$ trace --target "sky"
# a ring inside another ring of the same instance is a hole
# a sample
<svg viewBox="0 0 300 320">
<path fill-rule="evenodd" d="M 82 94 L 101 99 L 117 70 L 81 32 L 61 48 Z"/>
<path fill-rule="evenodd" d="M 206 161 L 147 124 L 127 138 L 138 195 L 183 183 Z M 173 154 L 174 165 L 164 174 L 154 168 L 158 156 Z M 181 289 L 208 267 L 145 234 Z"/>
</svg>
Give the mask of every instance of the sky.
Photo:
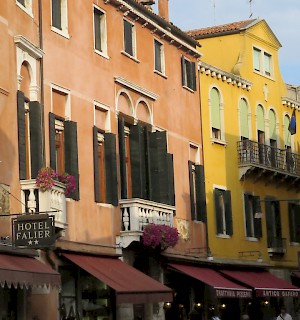
<svg viewBox="0 0 300 320">
<path fill-rule="evenodd" d="M 282 77 L 286 83 L 294 85 L 300 85 L 300 0 L 251 0 L 213 0 L 169 0 L 169 20 L 184 31 L 228 23 L 243 20 L 260 18 L 265 20 L 275 35 L 278 39 L 282 46 L 279 50 L 279 60 Z M 157 12 L 157 7 L 154 6 L 154 11 Z"/>
</svg>

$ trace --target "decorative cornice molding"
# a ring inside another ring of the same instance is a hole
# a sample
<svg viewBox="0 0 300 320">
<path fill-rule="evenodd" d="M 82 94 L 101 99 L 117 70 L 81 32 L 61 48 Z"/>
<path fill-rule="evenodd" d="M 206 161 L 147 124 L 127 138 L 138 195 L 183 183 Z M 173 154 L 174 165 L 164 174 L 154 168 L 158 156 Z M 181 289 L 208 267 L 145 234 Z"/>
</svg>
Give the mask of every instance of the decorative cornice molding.
<svg viewBox="0 0 300 320">
<path fill-rule="evenodd" d="M 21 35 L 16 35 L 18 36 L 14 36 L 14 41 L 17 46 L 24 51 L 25 51 L 34 58 L 36 59 L 40 59 L 43 57 L 44 53 L 43 51 L 28 40 L 28 39 Z"/>
<path fill-rule="evenodd" d="M 283 97 L 281 98 L 282 102 L 282 105 L 300 110 L 300 101 L 295 100 L 287 97 Z"/>
<path fill-rule="evenodd" d="M 228 83 L 246 90 L 250 91 L 253 83 L 247 80 L 232 73 L 227 72 L 223 70 L 208 64 L 204 62 L 200 61 L 199 64 L 200 72 L 210 76 L 212 77 L 216 77 L 217 79 Z"/>
<path fill-rule="evenodd" d="M 115 82 L 135 91 L 153 100 L 157 100 L 159 97 L 160 96 L 138 85 L 133 83 L 126 79 L 121 77 L 115 77 Z"/>
</svg>

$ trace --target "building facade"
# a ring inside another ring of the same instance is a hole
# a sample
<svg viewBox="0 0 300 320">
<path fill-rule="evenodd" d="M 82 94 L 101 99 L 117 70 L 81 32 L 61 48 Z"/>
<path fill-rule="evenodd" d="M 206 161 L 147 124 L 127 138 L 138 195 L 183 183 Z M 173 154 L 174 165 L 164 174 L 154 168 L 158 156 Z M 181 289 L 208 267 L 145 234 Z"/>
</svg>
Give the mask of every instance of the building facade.
<svg viewBox="0 0 300 320">
<path fill-rule="evenodd" d="M 173 301 L 172 283 L 165 278 L 165 270 L 154 254 L 146 252 L 140 241 L 144 227 L 151 223 L 177 228 L 180 236 L 176 246 L 166 251 L 175 256 L 195 250 L 206 256 L 205 217 L 200 214 L 205 203 L 195 190 L 203 189 L 202 143 L 199 86 L 197 75 L 198 43 L 168 21 L 168 0 L 159 0 L 159 14 L 151 12 L 153 1 L 117 0 L 74 1 L 60 0 L 5 0 L 0 3 L 1 63 L 0 89 L 1 211 L 1 234 L 0 275 L 1 317 L 8 319 L 165 319 L 164 303 Z M 50 234 L 48 222 L 36 222 L 41 215 L 52 216 L 55 240 L 51 245 L 41 248 L 42 236 Z M 17 217 L 17 222 L 28 219 L 12 233 L 12 218 Z M 25 248 L 15 248 L 16 237 L 25 241 Z M 27 274 L 28 280 L 23 280 L 21 274 Z"/>
<path fill-rule="evenodd" d="M 212 268 L 215 268 L 228 278 L 253 289 L 253 299 L 240 299 L 239 303 L 218 300 L 224 319 L 233 314 L 237 317 L 242 313 L 249 313 L 251 319 L 270 319 L 278 314 L 280 305 L 285 304 L 293 315 L 297 319 L 299 292 L 293 284 L 293 271 L 298 270 L 299 234 L 298 208 L 299 174 L 298 135 L 294 133 L 291 127 L 293 116 L 298 117 L 299 107 L 298 88 L 284 83 L 280 73 L 278 54 L 281 44 L 264 20 L 255 19 L 187 32 L 200 42 L 203 55 L 200 65 L 201 108 L 203 123 L 203 140 L 208 229 L 208 245 L 211 252 Z"/>
</svg>

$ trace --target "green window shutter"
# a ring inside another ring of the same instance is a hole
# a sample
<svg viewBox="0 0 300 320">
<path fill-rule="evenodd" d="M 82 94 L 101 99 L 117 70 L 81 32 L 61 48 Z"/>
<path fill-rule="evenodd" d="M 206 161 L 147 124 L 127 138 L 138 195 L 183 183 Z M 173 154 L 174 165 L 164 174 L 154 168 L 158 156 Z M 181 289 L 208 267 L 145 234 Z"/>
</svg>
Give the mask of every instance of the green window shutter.
<svg viewBox="0 0 300 320">
<path fill-rule="evenodd" d="M 220 196 L 220 194 L 223 192 L 218 189 L 214 189 L 214 196 L 215 210 L 216 224 L 217 234 L 222 234 L 223 232 L 223 222 L 222 213 L 219 200 Z"/>
<path fill-rule="evenodd" d="M 249 139 L 249 132 L 248 115 L 248 107 L 245 99 L 241 99 L 240 102 L 240 124 L 241 136 Z"/>
<path fill-rule="evenodd" d="M 295 213 L 294 215 L 295 205 L 292 203 L 288 203 L 288 208 L 289 224 L 290 242 L 296 242 L 295 231 L 295 223 L 294 219 Z"/>
<path fill-rule="evenodd" d="M 284 121 L 284 142 L 285 146 L 291 146 L 291 134 L 289 130 L 288 129 L 290 121 L 290 118 L 286 115 L 285 114 Z"/>
<path fill-rule="evenodd" d="M 56 165 L 56 148 L 55 135 L 56 137 L 55 130 L 55 114 L 51 113 L 49 113 L 49 133 L 50 151 L 50 167 L 54 170 L 56 171 L 57 170 Z"/>
<path fill-rule="evenodd" d="M 232 236 L 233 234 L 232 214 L 231 201 L 231 191 L 227 191 L 229 190 L 225 191 L 224 192 L 225 210 L 225 214 L 226 230 L 226 234 Z"/>
<path fill-rule="evenodd" d="M 124 21 L 124 48 L 125 52 L 132 56 L 133 56 L 133 38 L 132 31 L 133 27 L 131 23 L 125 20 Z"/>
<path fill-rule="evenodd" d="M 274 237 L 273 232 L 273 224 L 272 207 L 271 201 L 265 201 L 265 213 L 266 219 L 267 235 L 268 243 Z M 265 200 L 271 200 L 267 196 Z"/>
<path fill-rule="evenodd" d="M 100 201 L 100 179 L 99 175 L 100 171 L 99 169 L 98 152 L 98 130 L 99 130 L 95 125 L 93 128 L 93 150 L 94 178 L 94 194 L 95 202 L 99 203 Z"/>
<path fill-rule="evenodd" d="M 107 202 L 115 206 L 119 205 L 118 204 L 118 189 L 117 172 L 116 149 L 116 137 L 114 134 L 110 133 L 105 133 L 104 136 L 105 159 L 106 171 L 106 194 Z"/>
<path fill-rule="evenodd" d="M 194 162 L 190 161 L 188 161 L 189 177 L 190 194 L 190 198 L 191 216 L 192 220 L 196 220 L 196 215 L 194 203 L 195 203 L 195 196 L 196 196 L 194 191 L 194 187 L 193 174 L 193 165 L 195 165 Z"/>
<path fill-rule="evenodd" d="M 212 119 L 211 120 L 211 124 L 213 128 L 221 130 L 221 126 L 220 109 L 220 98 L 219 93 L 217 89 L 213 88 L 211 91 L 211 97 L 210 95 L 211 101 L 211 115 Z"/>
<path fill-rule="evenodd" d="M 264 113 L 263 109 L 261 105 L 260 104 L 257 108 L 257 130 L 264 132 L 265 131 L 264 120 Z"/>
<path fill-rule="evenodd" d="M 119 155 L 120 169 L 121 189 L 121 198 L 126 200 L 127 196 L 127 183 L 126 179 L 127 175 L 126 168 L 126 156 L 125 141 L 124 122 L 124 118 L 119 116 L 118 121 L 118 130 L 119 150 Z"/>
<path fill-rule="evenodd" d="M 102 14 L 98 9 L 94 8 L 94 34 L 95 40 L 94 38 L 95 44 L 95 49 L 102 51 L 101 42 L 101 24 L 100 26 L 101 20 L 101 16 Z"/>
<path fill-rule="evenodd" d="M 23 180 L 27 178 L 26 171 L 26 147 L 25 126 L 25 97 L 23 92 L 18 90 L 17 95 L 17 109 L 18 131 L 18 140 L 19 162 L 19 176 L 20 180 Z"/>
<path fill-rule="evenodd" d="M 195 91 L 197 90 L 196 83 L 196 66 L 195 62 L 191 62 L 191 89 Z"/>
<path fill-rule="evenodd" d="M 262 219 L 260 218 L 255 218 L 254 216 L 254 227 L 255 237 L 259 239 L 262 238 Z M 260 197 L 258 196 L 253 196 L 253 209 L 254 215 L 257 211 L 259 206 L 258 205 L 260 201 Z"/>
<path fill-rule="evenodd" d="M 266 75 L 271 75 L 271 56 L 269 54 L 265 53 L 264 54 L 264 70 Z"/>
<path fill-rule="evenodd" d="M 204 170 L 204 166 L 202 165 L 196 165 L 195 168 L 195 172 L 196 192 L 196 200 L 197 210 L 196 214 L 197 216 L 197 220 L 206 223 L 207 220 L 206 201 L 205 178 Z"/>
<path fill-rule="evenodd" d="M 35 101 L 29 102 L 30 133 L 30 149 L 31 155 L 31 178 L 36 178 L 39 170 L 42 168 L 43 164 L 42 133 L 41 114 L 41 110 L 39 102 Z"/>
<path fill-rule="evenodd" d="M 166 131 L 160 131 L 149 134 L 149 157 L 151 181 L 150 188 L 151 200 L 157 202 L 168 204 L 171 204 L 170 201 L 172 202 L 172 196 L 170 193 L 172 189 L 172 182 L 170 178 L 171 162 L 168 158 L 167 151 L 167 146 Z"/>
<path fill-rule="evenodd" d="M 251 220 L 252 218 L 250 209 L 249 204 L 250 198 L 248 194 L 244 194 L 244 203 L 246 226 L 246 235 L 247 237 L 251 237 Z"/>
<path fill-rule="evenodd" d="M 146 158 L 145 135 L 145 127 L 139 125 L 135 125 L 130 128 L 130 149 L 131 169 L 132 191 L 132 197 L 135 198 L 147 199 L 147 190 L 146 167 Z"/>
<path fill-rule="evenodd" d="M 65 121 L 64 124 L 64 135 L 65 139 L 64 143 L 65 151 L 65 171 L 76 178 L 76 188 L 74 192 L 70 195 L 71 198 L 75 200 L 79 200 L 79 183 L 78 160 L 78 156 L 77 133 L 77 123 L 73 121 Z"/>
<path fill-rule="evenodd" d="M 276 118 L 275 114 L 273 110 L 270 110 L 269 113 L 269 135 L 270 139 L 277 140 L 276 127 Z"/>
<path fill-rule="evenodd" d="M 182 86 L 186 86 L 187 84 L 186 73 L 186 69 L 185 60 L 184 56 L 181 56 L 181 68 L 182 82 Z"/>
<path fill-rule="evenodd" d="M 174 169 L 173 158 L 173 154 L 167 153 L 167 160 L 168 186 L 168 204 L 175 206 L 175 197 L 174 180 Z"/>
<path fill-rule="evenodd" d="M 62 30 L 61 17 L 61 0 L 52 0 L 52 26 L 53 26 L 61 30 Z"/>
</svg>

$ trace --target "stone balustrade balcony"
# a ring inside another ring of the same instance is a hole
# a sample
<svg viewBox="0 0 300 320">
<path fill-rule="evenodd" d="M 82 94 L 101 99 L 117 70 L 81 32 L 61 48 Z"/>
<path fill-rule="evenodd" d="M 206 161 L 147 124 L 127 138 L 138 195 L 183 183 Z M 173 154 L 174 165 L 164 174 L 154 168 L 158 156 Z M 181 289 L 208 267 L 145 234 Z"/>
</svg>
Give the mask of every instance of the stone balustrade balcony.
<svg viewBox="0 0 300 320">
<path fill-rule="evenodd" d="M 48 213 L 55 216 L 55 228 L 65 229 L 67 225 L 66 216 L 66 207 L 65 186 L 63 183 L 56 181 L 53 187 L 49 190 L 45 191 L 41 191 L 36 185 L 36 180 L 32 179 L 32 180 L 20 180 L 21 188 L 21 198 L 23 205 L 22 212 L 35 213 L 41 212 Z"/>
</svg>

